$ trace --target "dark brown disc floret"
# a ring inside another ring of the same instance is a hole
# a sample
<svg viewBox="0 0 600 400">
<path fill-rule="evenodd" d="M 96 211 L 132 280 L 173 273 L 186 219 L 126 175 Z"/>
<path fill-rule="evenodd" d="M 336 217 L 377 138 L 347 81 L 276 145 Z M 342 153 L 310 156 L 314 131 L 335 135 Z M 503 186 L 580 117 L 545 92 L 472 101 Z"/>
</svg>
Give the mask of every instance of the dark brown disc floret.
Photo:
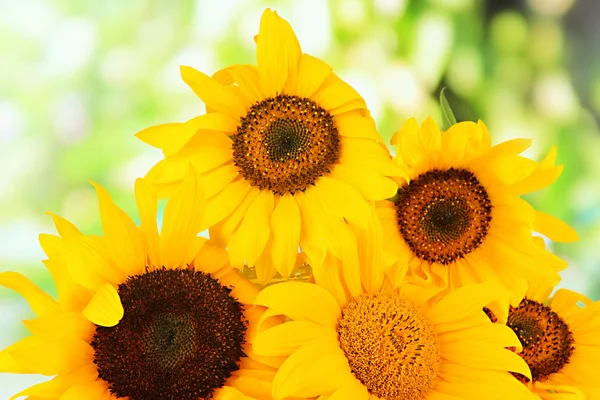
<svg viewBox="0 0 600 400">
<path fill-rule="evenodd" d="M 234 163 L 243 177 L 253 185 L 280 195 L 304 190 L 310 185 L 314 185 L 317 179 L 327 173 L 338 160 L 340 145 L 339 135 L 332 116 L 310 99 L 287 95 L 279 95 L 273 98 L 268 98 L 253 105 L 247 115 L 243 117 L 233 140 L 233 153 Z"/>
<path fill-rule="evenodd" d="M 523 299 L 517 308 L 511 307 L 509 313 L 507 324 L 517 335 L 523 347 L 523 351 L 518 354 L 526 361 L 531 371 L 533 381 L 544 381 L 552 374 L 560 371 L 568 362 L 574 350 L 574 341 L 573 336 L 568 326 L 551 308 L 540 303 L 529 299 Z M 519 374 L 513 374 L 525 384 L 529 379 Z"/>
<path fill-rule="evenodd" d="M 161 269 L 130 277 L 118 287 L 118 291 L 124 310 L 124 317 L 115 327 L 97 327 L 91 343 L 94 350 L 94 360 L 100 378 L 107 382 L 112 396 L 134 400 L 177 399 L 186 400 L 209 399 L 216 389 L 223 387 L 230 374 L 239 369 L 239 361 L 245 355 L 243 349 L 247 325 L 243 312 L 243 305 L 231 296 L 231 289 L 223 286 L 208 274 L 192 270 L 171 270 Z"/>
<path fill-rule="evenodd" d="M 422 174 L 405 186 L 401 187 L 394 198 L 397 214 L 398 228 L 405 241 L 416 256 L 431 263 L 436 262 L 446 265 L 464 257 L 481 245 L 487 234 L 492 217 L 492 206 L 486 191 L 473 173 L 464 169 L 451 168 L 447 170 L 432 170 Z"/>
</svg>

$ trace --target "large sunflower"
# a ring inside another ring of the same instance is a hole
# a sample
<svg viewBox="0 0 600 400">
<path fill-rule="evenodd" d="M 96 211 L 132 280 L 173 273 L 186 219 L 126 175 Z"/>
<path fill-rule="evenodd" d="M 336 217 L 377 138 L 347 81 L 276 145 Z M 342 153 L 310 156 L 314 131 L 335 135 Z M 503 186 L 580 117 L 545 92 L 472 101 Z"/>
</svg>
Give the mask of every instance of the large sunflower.
<svg viewBox="0 0 600 400">
<path fill-rule="evenodd" d="M 390 271 L 390 278 L 399 280 L 406 272 L 417 279 L 423 279 L 438 286 L 458 287 L 472 282 L 496 282 L 513 292 L 512 303 L 518 303 L 528 281 L 542 282 L 552 286 L 559 282 L 558 271 L 567 265 L 562 260 L 534 243 L 532 232 L 539 232 L 556 241 L 565 242 L 577 240 L 577 234 L 568 225 L 549 215 L 536 210 L 519 196 L 548 186 L 562 173 L 562 166 L 554 166 L 557 151 L 553 148 L 545 159 L 539 163 L 518 155 L 530 146 L 531 140 L 515 139 L 492 146 L 487 128 L 483 123 L 461 122 L 442 133 L 429 117 L 420 127 L 414 119 L 409 120 L 391 139 L 396 148 L 395 162 L 409 172 L 409 182 L 400 180 L 396 197 L 378 203 L 376 208 L 384 229 L 386 263 L 393 266 Z"/>
<path fill-rule="evenodd" d="M 58 302 L 20 274 L 12 272 L 0 273 L 0 284 L 17 291 L 28 301 L 38 318 L 23 322 L 32 334 L 0 352 L 0 372 L 57 375 L 51 380 L 28 388 L 12 398 L 27 396 L 32 399 L 166 399 L 244 398 L 248 396 L 270 399 L 270 382 L 274 370 L 267 365 L 271 360 L 253 354 L 251 344 L 264 308 L 252 305 L 257 289 L 229 264 L 226 252 L 195 235 L 201 228 L 203 203 L 201 189 L 193 172 L 188 172 L 176 194 L 166 205 L 161 232 L 157 230 L 157 203 L 149 185 L 142 180 L 136 181 L 136 197 L 141 219 L 139 228 L 114 204 L 105 189 L 97 185 L 104 236 L 84 235 L 63 218 L 53 217 L 60 236 L 40 235 L 40 242 L 49 259 L 44 262 L 57 282 Z"/>
<path fill-rule="evenodd" d="M 600 302 L 594 302 L 580 294 L 566 289 L 560 289 L 550 298 L 551 288 L 543 288 L 537 285 L 532 285 L 518 306 L 509 308 L 507 316 L 496 316 L 491 310 L 486 310 L 493 322 L 506 323 L 518 336 L 524 350 L 519 354 L 530 367 L 532 379 L 519 375 L 515 376 L 532 391 L 544 400 L 573 399 L 600 399 L 600 372 L 597 366 L 600 355 Z"/>
<path fill-rule="evenodd" d="M 425 288 L 409 283 L 393 284 L 383 278 L 382 267 L 363 260 L 361 267 L 372 279 L 351 283 L 344 267 L 333 256 L 328 256 L 315 279 L 316 283 L 288 282 L 270 285 L 258 294 L 255 303 L 268 307 L 267 315 L 283 315 L 287 321 L 262 331 L 254 340 L 254 352 L 266 356 L 287 357 L 272 380 L 273 398 L 282 399 L 288 396 L 334 400 L 357 400 L 380 399 L 393 400 L 530 399 L 532 394 L 506 371 L 517 372 L 529 377 L 529 371 L 524 361 L 503 347 L 520 345 L 517 336 L 503 325 L 490 323 L 481 307 L 499 295 L 499 286 L 476 284 L 457 289 Z"/>
<path fill-rule="evenodd" d="M 262 14 L 257 42 L 257 65 L 235 65 L 217 72 L 212 78 L 190 67 L 181 67 L 182 78 L 206 105 L 208 113 L 184 123 L 154 126 L 137 134 L 140 139 L 163 150 L 165 158 L 148 172 L 147 178 L 160 188 L 162 196 L 168 196 L 178 184 L 189 162 L 204 176 L 207 194 L 205 220 L 213 240 L 228 248 L 232 264 L 238 267 L 256 265 L 259 280 L 266 283 L 276 271 L 286 278 L 294 271 L 299 246 L 316 260 L 321 260 L 328 249 L 341 258 L 355 258 L 348 222 L 364 227 L 368 220 L 368 201 L 390 198 L 396 191 L 396 184 L 386 176 L 403 175 L 401 169 L 393 163 L 361 96 L 337 76 L 324 61 L 303 53 L 291 26 L 270 9 Z"/>
</svg>

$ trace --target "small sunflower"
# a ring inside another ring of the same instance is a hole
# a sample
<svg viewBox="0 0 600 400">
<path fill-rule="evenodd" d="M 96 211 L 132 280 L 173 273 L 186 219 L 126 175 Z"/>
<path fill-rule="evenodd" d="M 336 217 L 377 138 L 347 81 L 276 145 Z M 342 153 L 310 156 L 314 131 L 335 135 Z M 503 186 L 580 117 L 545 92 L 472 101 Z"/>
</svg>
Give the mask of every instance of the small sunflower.
<svg viewBox="0 0 600 400">
<path fill-rule="evenodd" d="M 580 294 L 566 289 L 560 289 L 550 298 L 551 289 L 543 289 L 538 286 L 530 286 L 525 297 L 516 307 L 510 307 L 507 316 L 497 318 L 495 314 L 486 308 L 488 315 L 493 322 L 506 323 L 518 336 L 523 349 L 519 354 L 529 365 L 532 377 L 530 378 L 515 374 L 518 379 L 543 400 L 568 399 L 600 399 L 600 372 L 596 364 L 600 358 L 600 302 L 594 302 Z"/>
<path fill-rule="evenodd" d="M 40 242 L 49 259 L 44 261 L 56 281 L 58 302 L 20 274 L 12 272 L 0 273 L 0 285 L 16 290 L 28 301 L 38 318 L 23 322 L 32 334 L 0 352 L 0 371 L 5 372 L 56 375 L 53 379 L 26 389 L 12 397 L 28 396 L 32 399 L 116 399 L 143 400 L 175 398 L 184 400 L 239 398 L 269 399 L 270 381 L 274 373 L 267 358 L 256 356 L 250 346 L 265 308 L 252 305 L 258 290 L 229 264 L 226 251 L 212 245 L 196 235 L 200 231 L 203 208 L 202 189 L 195 174 L 189 170 L 176 194 L 166 205 L 160 235 L 157 226 L 157 201 L 149 185 L 142 180 L 136 181 L 136 196 L 141 222 L 139 227 L 113 203 L 105 189 L 96 184 L 104 236 L 84 235 L 66 220 L 53 215 L 59 236 L 41 234 Z"/>
<path fill-rule="evenodd" d="M 566 266 L 564 262 L 535 243 L 532 233 L 539 232 L 558 242 L 574 241 L 579 239 L 573 229 L 558 219 L 537 210 L 519 196 L 548 186 L 561 175 L 562 166 L 555 166 L 556 148 L 552 149 L 544 160 L 537 162 L 518 155 L 530 146 L 531 140 L 515 139 L 491 146 L 488 130 L 483 123 L 464 122 L 456 124 L 442 133 L 430 117 L 419 127 L 414 119 L 408 120 L 392 139 L 397 153 L 393 160 L 409 173 L 409 182 L 399 180 L 398 192 L 392 199 L 378 202 L 377 211 L 384 230 L 386 264 L 394 266 L 390 270 L 390 279 L 399 279 L 407 273 L 416 279 L 425 280 L 437 286 L 457 287 L 474 282 L 495 282 L 502 285 L 513 293 L 512 302 L 517 303 L 528 281 L 542 282 L 551 286 L 559 282 L 558 271 Z"/>
<path fill-rule="evenodd" d="M 457 289 L 425 288 L 409 283 L 394 284 L 384 279 L 381 268 L 362 261 L 361 268 L 369 271 L 372 280 L 348 283 L 346 268 L 333 257 L 327 256 L 319 275 L 315 275 L 315 283 L 299 282 L 286 282 L 268 286 L 257 295 L 255 304 L 268 307 L 268 315 L 283 315 L 285 322 L 264 330 L 254 339 L 254 352 L 265 356 L 286 357 L 272 381 L 273 399 L 283 399 L 289 397 L 352 400 L 385 399 L 421 400 L 462 399 L 528 399 L 532 394 L 506 371 L 511 371 L 530 376 L 527 364 L 504 346 L 520 346 L 517 337 L 503 325 L 490 323 L 481 307 L 497 296 L 498 285 L 476 284 Z"/>
<path fill-rule="evenodd" d="M 178 184 L 189 162 L 203 175 L 206 186 L 206 225 L 210 227 L 211 239 L 228 248 L 233 266 L 255 265 L 259 281 L 266 283 L 277 271 L 286 278 L 294 271 L 299 246 L 314 259 L 322 259 L 328 249 L 341 258 L 355 257 L 348 222 L 364 227 L 368 220 L 368 202 L 392 197 L 396 191 L 396 184 L 387 176 L 402 176 L 403 172 L 392 161 L 361 96 L 350 86 L 339 78 L 323 61 L 302 52 L 291 26 L 270 9 L 262 14 L 257 42 L 257 65 L 235 65 L 217 72 L 212 78 L 190 67 L 181 67 L 182 78 L 206 105 L 208 112 L 185 123 L 161 125 L 149 128 L 137 134 L 141 140 L 163 150 L 165 158 L 150 170 L 146 176 L 167 198 Z"/>
</svg>

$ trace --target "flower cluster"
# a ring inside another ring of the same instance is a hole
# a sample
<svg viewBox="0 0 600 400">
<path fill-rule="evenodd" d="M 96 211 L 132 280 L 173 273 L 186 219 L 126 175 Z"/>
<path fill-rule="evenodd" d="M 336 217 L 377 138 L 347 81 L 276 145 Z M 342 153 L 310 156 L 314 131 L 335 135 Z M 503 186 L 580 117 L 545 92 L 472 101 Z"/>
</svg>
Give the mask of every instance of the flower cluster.
<svg viewBox="0 0 600 400">
<path fill-rule="evenodd" d="M 58 235 L 41 234 L 40 243 L 48 258 L 44 262 L 56 282 L 57 300 L 17 272 L 0 273 L 0 284 L 23 295 L 38 317 L 23 322 L 32 334 L 0 352 L 0 371 L 54 376 L 13 396 L 34 399 L 181 399 L 457 400 L 462 399 L 600 399 L 600 371 L 594 364 L 600 357 L 600 304 L 563 288 L 551 294 L 566 263 L 546 249 L 541 235 L 556 242 L 574 242 L 578 236 L 568 225 L 528 204 L 521 196 L 548 186 L 561 175 L 554 148 L 539 163 L 521 155 L 531 141 L 519 138 L 494 145 L 483 122 L 460 122 L 442 132 L 433 120 L 407 120 L 391 138 L 394 157 L 380 136 L 363 98 L 323 61 L 302 52 L 291 26 L 269 9 L 263 13 L 257 38 L 257 65 L 233 65 L 208 76 L 188 66 L 181 69 L 183 79 L 206 105 L 207 112 L 186 122 L 153 126 L 137 134 L 141 140 L 162 150 L 164 158 L 134 184 L 140 225 L 114 204 L 108 192 L 96 183 L 103 236 L 83 234 L 67 220 L 52 214 Z M 167 198 L 160 229 L 157 222 L 158 198 Z M 208 229 L 208 238 L 198 235 Z"/>
</svg>

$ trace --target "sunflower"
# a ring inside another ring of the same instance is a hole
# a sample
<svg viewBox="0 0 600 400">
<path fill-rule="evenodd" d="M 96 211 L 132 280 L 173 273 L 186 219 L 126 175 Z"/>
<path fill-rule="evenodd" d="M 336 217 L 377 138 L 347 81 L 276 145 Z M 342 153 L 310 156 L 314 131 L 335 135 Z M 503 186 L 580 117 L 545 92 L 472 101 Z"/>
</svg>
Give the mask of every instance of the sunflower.
<svg viewBox="0 0 600 400">
<path fill-rule="evenodd" d="M 406 274 L 439 286 L 459 287 L 468 283 L 483 282 L 496 282 L 511 291 L 513 305 L 519 302 L 529 280 L 554 286 L 560 280 L 558 272 L 567 265 L 556 256 L 535 244 L 532 232 L 538 232 L 555 241 L 568 242 L 579 239 L 573 229 L 558 219 L 535 209 L 519 196 L 548 186 L 561 175 L 562 166 L 555 166 L 556 148 L 552 149 L 544 160 L 537 162 L 518 155 L 530 146 L 531 140 L 513 139 L 491 147 L 488 130 L 482 122 L 464 122 L 456 124 L 442 133 L 430 117 L 419 127 L 415 119 L 410 119 L 391 139 L 396 148 L 395 162 L 409 173 L 409 181 L 398 180 L 397 194 L 393 198 L 377 203 L 377 212 L 382 223 L 386 242 L 384 246 L 386 264 L 391 266 L 390 279 L 399 279 Z"/>
<path fill-rule="evenodd" d="M 265 283 L 277 272 L 287 278 L 295 269 L 299 246 L 317 261 L 329 250 L 342 259 L 355 258 L 348 222 L 364 227 L 369 221 L 368 202 L 393 197 L 397 186 L 388 176 L 403 176 L 403 171 L 393 163 L 361 96 L 350 86 L 339 78 L 323 61 L 302 52 L 291 26 L 271 10 L 266 10 L 261 18 L 257 44 L 257 65 L 234 65 L 217 72 L 212 78 L 190 67 L 181 67 L 182 78 L 206 105 L 207 113 L 184 123 L 158 125 L 142 131 L 136 135 L 146 143 L 162 149 L 165 157 L 148 172 L 146 178 L 159 188 L 161 195 L 168 197 L 179 183 L 188 164 L 192 163 L 204 177 L 207 198 L 205 218 L 212 239 L 229 250 L 232 264 L 237 267 L 255 266 L 259 281 Z"/>
<path fill-rule="evenodd" d="M 265 329 L 255 338 L 253 346 L 255 352 L 264 356 L 285 357 L 272 382 L 273 398 L 283 399 L 289 396 L 335 400 L 400 399 L 406 400 L 475 399 L 530 399 L 532 394 L 506 371 L 511 371 L 530 376 L 529 369 L 522 359 L 504 346 L 520 346 L 517 336 L 503 325 L 490 323 L 481 307 L 502 294 L 498 285 L 474 284 L 454 290 L 420 286 L 406 282 L 397 285 L 384 278 L 382 267 L 361 259 L 361 269 L 366 270 L 371 279 L 352 282 L 351 274 L 335 257 L 328 255 L 314 283 L 290 281 L 268 286 L 257 295 L 255 304 L 268 307 L 267 314 L 284 316 L 286 322 Z"/>
<path fill-rule="evenodd" d="M 531 285 L 523 299 L 517 306 L 509 308 L 508 314 L 502 317 L 486 309 L 488 315 L 492 321 L 507 324 L 518 336 L 523 348 L 519 355 L 528 363 L 532 375 L 531 379 L 517 374 L 514 375 L 534 393 L 544 400 L 567 399 L 600 399 L 600 373 L 597 367 L 597 361 L 600 357 L 600 302 L 594 302 L 582 295 L 567 289 L 560 289 L 550 298 L 551 288 L 543 288 L 537 285 Z"/>
<path fill-rule="evenodd" d="M 52 380 L 31 387 L 13 396 L 40 399 L 164 399 L 247 398 L 265 399 L 270 397 L 270 382 L 274 369 L 268 366 L 271 360 L 253 354 L 251 343 L 265 308 L 252 305 L 258 290 L 228 263 L 227 252 L 196 236 L 200 230 L 203 209 L 202 188 L 194 172 L 189 170 L 176 194 L 166 205 L 160 235 L 157 226 L 157 201 L 150 185 L 140 179 L 136 183 L 136 198 L 141 220 L 139 227 L 113 203 L 105 189 L 96 184 L 104 236 L 84 235 L 65 219 L 53 216 L 59 236 L 41 234 L 40 242 L 49 259 L 44 261 L 56 281 L 58 300 L 53 299 L 21 274 L 10 272 L 0 274 L 0 284 L 17 291 L 28 301 L 38 318 L 23 322 L 32 334 L 0 352 L 0 371 L 5 372 L 56 375 Z"/>
</svg>

